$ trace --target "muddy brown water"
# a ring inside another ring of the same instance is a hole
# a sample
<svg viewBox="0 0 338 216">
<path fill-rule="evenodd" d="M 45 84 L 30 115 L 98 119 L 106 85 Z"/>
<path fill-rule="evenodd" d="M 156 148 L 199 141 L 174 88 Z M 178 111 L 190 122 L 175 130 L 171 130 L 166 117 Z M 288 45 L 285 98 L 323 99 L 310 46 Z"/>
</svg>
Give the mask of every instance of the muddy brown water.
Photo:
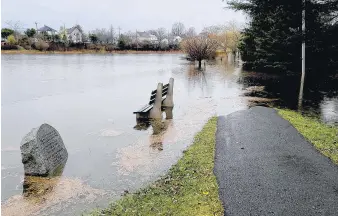
<svg viewBox="0 0 338 216">
<path fill-rule="evenodd" d="M 209 62 L 203 72 L 196 70 L 195 66 L 181 59 L 182 54 L 125 54 L 83 55 L 2 55 L 2 98 L 1 102 L 2 112 L 1 162 L 2 182 L 2 214 L 7 215 L 69 215 L 80 214 L 95 207 L 106 207 L 109 201 L 117 199 L 126 191 L 134 191 L 159 178 L 179 159 L 183 152 L 192 142 L 194 136 L 211 116 L 228 114 L 235 111 L 247 108 L 258 101 L 265 102 L 274 99 L 280 104 L 293 108 L 293 101 L 298 98 L 287 94 L 295 94 L 291 90 L 275 83 L 290 82 L 286 78 L 258 75 L 242 71 L 240 67 L 220 61 Z M 36 193 L 23 197 L 23 185 L 25 179 L 20 152 L 20 143 L 25 134 L 42 123 L 48 123 L 57 129 L 62 137 L 69 154 L 68 160 L 61 177 L 50 180 L 31 180 L 35 185 Z M 148 102 L 151 91 L 156 88 L 158 82 L 167 83 L 170 77 L 175 78 L 173 120 L 164 120 L 165 129 L 159 135 L 152 135 L 152 127 L 145 130 L 135 130 L 136 121 L 133 112 Z M 304 101 L 310 100 L 309 106 L 304 102 L 305 110 L 312 110 L 325 122 L 335 125 L 338 121 L 338 107 L 337 92 L 330 90 L 320 90 L 321 94 L 312 101 L 304 93 Z M 296 81 L 297 76 L 289 79 Z"/>
</svg>

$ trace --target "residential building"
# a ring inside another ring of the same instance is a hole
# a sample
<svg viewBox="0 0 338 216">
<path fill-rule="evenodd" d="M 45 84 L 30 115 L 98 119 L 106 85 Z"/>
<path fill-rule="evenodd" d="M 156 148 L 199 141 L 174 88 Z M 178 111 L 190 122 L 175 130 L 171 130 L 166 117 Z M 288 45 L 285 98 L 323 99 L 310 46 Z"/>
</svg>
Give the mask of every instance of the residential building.
<svg viewBox="0 0 338 216">
<path fill-rule="evenodd" d="M 67 39 L 71 42 L 75 43 L 79 43 L 83 42 L 83 34 L 82 30 L 80 26 L 77 25 L 73 27 L 69 29 L 68 28 L 66 32 L 67 34 Z"/>
<path fill-rule="evenodd" d="M 137 41 L 140 42 L 148 41 L 152 43 L 156 43 L 157 41 L 157 37 L 154 35 L 147 32 L 137 32 Z"/>
<path fill-rule="evenodd" d="M 37 28 L 37 33 L 41 33 L 49 35 L 53 35 L 57 34 L 57 31 L 54 29 L 48 26 L 44 25 L 44 26 L 38 29 Z"/>
</svg>

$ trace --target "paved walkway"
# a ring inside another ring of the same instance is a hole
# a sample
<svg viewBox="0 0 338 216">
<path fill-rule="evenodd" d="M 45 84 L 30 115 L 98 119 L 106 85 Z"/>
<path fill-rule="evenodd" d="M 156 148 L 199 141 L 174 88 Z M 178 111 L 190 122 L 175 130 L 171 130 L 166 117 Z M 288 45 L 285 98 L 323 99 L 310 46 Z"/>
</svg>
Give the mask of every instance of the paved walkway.
<svg viewBox="0 0 338 216">
<path fill-rule="evenodd" d="M 215 172 L 220 188 L 220 197 L 225 208 L 225 215 L 233 216 L 250 215 L 284 215 L 288 216 L 297 215 L 328 215 L 338 216 L 338 166 L 334 165 L 330 160 L 322 155 L 308 142 L 304 139 L 290 123 L 280 117 L 274 109 L 259 107 L 255 107 L 248 110 L 236 112 L 225 117 L 219 117 L 216 138 Z"/>
</svg>

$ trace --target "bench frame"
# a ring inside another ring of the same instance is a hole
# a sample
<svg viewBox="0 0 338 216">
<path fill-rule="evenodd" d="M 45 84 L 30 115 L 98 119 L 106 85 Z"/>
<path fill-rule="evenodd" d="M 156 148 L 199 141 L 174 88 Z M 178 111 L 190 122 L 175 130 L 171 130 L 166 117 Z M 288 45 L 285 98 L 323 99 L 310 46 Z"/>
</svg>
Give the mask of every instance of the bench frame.
<svg viewBox="0 0 338 216">
<path fill-rule="evenodd" d="M 154 118 L 158 118 L 158 113 L 159 111 L 163 111 L 167 108 L 173 108 L 173 87 L 174 79 L 172 78 L 171 77 L 169 82 L 163 86 L 163 84 L 159 82 L 157 89 L 152 91 L 150 97 L 148 104 L 145 105 L 137 111 L 133 112 L 136 116 L 137 122 L 139 122 L 139 120 L 144 120 L 149 119 L 151 115 L 153 119 Z M 159 98 L 158 93 L 162 95 Z M 158 103 L 157 100 L 162 100 Z M 152 111 L 153 115 L 151 113 Z M 155 110 L 158 109 L 160 110 Z"/>
</svg>

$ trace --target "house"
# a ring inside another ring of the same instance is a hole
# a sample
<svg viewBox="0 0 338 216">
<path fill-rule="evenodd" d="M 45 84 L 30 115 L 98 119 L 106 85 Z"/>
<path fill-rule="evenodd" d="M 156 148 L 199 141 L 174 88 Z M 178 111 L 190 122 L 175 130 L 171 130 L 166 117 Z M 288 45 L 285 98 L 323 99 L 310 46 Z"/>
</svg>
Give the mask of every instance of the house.
<svg viewBox="0 0 338 216">
<path fill-rule="evenodd" d="M 169 45 L 167 44 L 169 44 L 169 40 L 167 38 L 163 38 L 165 39 L 162 39 L 161 44 Z"/>
<path fill-rule="evenodd" d="M 175 44 L 179 44 L 182 40 L 183 39 L 179 36 L 175 36 L 173 39 L 173 41 Z"/>
<path fill-rule="evenodd" d="M 48 26 L 44 25 L 44 26 L 38 29 L 37 32 L 37 33 L 41 33 L 49 35 L 53 35 L 57 34 L 57 31 L 52 28 Z"/>
<path fill-rule="evenodd" d="M 83 32 L 80 26 L 77 25 L 69 29 L 68 28 L 66 32 L 68 40 L 74 43 L 79 43 L 83 42 Z"/>
<path fill-rule="evenodd" d="M 154 35 L 147 32 L 137 32 L 137 41 L 139 42 L 143 42 L 148 41 L 152 43 L 156 43 L 157 41 L 157 37 Z"/>
<path fill-rule="evenodd" d="M 178 45 L 182 40 L 183 39 L 179 36 L 173 36 L 169 37 L 169 44 L 174 45 Z"/>
</svg>

